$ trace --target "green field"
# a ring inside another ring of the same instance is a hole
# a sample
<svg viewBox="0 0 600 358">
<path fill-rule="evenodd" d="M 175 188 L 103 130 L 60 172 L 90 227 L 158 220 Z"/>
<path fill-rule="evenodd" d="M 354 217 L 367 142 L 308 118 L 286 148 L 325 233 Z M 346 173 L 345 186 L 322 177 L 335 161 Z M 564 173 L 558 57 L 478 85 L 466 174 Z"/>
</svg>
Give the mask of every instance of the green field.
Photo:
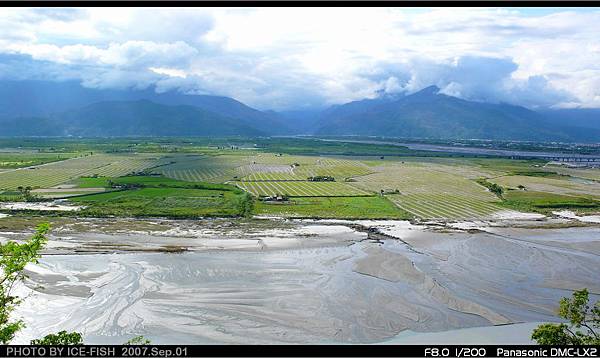
<svg viewBox="0 0 600 358">
<path fill-rule="evenodd" d="M 21 152 L 2 153 L 0 151 L 0 169 L 12 169 L 21 168 L 40 165 L 43 164 L 60 161 L 74 157 L 78 154 L 74 153 L 57 153 L 53 154 L 41 153 Z"/>
<path fill-rule="evenodd" d="M 156 216 L 181 217 L 248 215 L 252 210 L 247 194 L 254 197 L 256 202 L 255 213 L 281 213 L 286 216 L 307 217 L 367 217 L 371 218 L 408 217 L 445 220 L 490 219 L 500 212 L 533 211 L 548 213 L 557 208 L 567 208 L 577 211 L 598 212 L 597 202 L 600 198 L 599 169 L 575 169 L 551 165 L 539 160 L 519 160 L 455 156 L 429 152 L 426 156 L 399 146 L 358 143 L 329 142 L 313 139 L 281 138 L 152 138 L 147 139 L 24 139 L 20 141 L 3 140 L 15 148 L 23 146 L 23 150 L 6 149 L 0 152 L 5 168 L 0 167 L 0 200 L 36 200 L 42 198 L 66 198 L 90 206 L 81 215 Z M 280 195 L 292 198 L 290 204 L 267 204 L 260 201 L 260 197 Z M 335 182 L 312 182 L 307 179 L 315 176 L 332 176 Z M 17 187 L 31 187 L 34 197 L 26 198 Z M 499 195 L 490 192 L 491 182 L 503 188 L 503 193 Z"/>
<path fill-rule="evenodd" d="M 287 203 L 269 203 L 257 202 L 255 205 L 255 213 L 263 215 L 270 215 L 287 217 L 326 218 L 369 219 L 412 219 L 412 215 L 400 209 L 387 199 L 377 196 L 369 197 L 305 197 L 293 198 Z"/>
<path fill-rule="evenodd" d="M 232 186 L 201 183 L 182 182 L 166 178 L 134 176 L 113 179 L 115 185 L 126 187 L 126 189 L 71 198 L 73 202 L 87 207 L 80 214 L 90 216 L 158 217 L 185 218 L 195 218 L 215 216 L 244 216 L 251 210 L 249 200 L 246 194 Z"/>
<path fill-rule="evenodd" d="M 77 179 L 74 181 L 74 185 L 79 188 L 101 188 L 108 187 L 109 185 L 110 178 L 108 177 L 102 176 L 100 177 L 81 177 Z"/>
<path fill-rule="evenodd" d="M 57 162 L 74 157 L 78 154 L 72 153 L 58 153 L 54 154 L 36 153 L 30 153 L 27 152 L 23 153 L 0 153 L 0 169 L 11 169 L 24 168 L 48 163 Z"/>
<path fill-rule="evenodd" d="M 503 206 L 522 211 L 532 211 L 539 212 L 550 215 L 552 211 L 566 209 L 581 213 L 594 213 L 600 211 L 600 198 L 587 196 L 577 196 L 563 195 L 545 192 L 510 190 L 503 195 L 505 199 L 502 204 Z"/>
</svg>

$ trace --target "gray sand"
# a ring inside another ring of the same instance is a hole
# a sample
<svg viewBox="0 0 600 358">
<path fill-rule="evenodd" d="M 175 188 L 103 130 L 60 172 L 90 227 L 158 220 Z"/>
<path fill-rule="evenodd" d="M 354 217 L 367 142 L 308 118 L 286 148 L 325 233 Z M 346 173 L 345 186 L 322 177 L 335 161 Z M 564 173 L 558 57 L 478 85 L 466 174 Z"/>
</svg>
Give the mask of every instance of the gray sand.
<svg viewBox="0 0 600 358">
<path fill-rule="evenodd" d="M 39 266 L 29 267 L 33 274 L 22 291 L 30 295 L 19 310 L 28 325 L 18 338 L 18 343 L 60 329 L 83 331 L 88 343 L 118 343 L 141 333 L 157 343 L 408 343 L 435 337 L 451 337 L 454 343 L 482 341 L 495 329 L 512 332 L 510 326 L 492 327 L 499 324 L 556 321 L 554 311 L 560 297 L 571 295 L 569 289 L 587 287 L 598 293 L 600 288 L 600 257 L 597 250 L 600 244 L 600 227 L 542 230 L 493 228 L 492 232 L 469 233 L 465 231 L 436 232 L 420 226 L 396 230 L 401 240 L 389 238 L 378 243 L 342 226 L 313 226 L 304 223 L 285 230 L 267 230 L 247 236 L 198 233 L 196 238 L 169 237 L 171 245 L 185 245 L 190 251 L 183 253 L 148 253 L 135 250 L 131 253 L 73 255 L 72 252 L 94 252 L 94 243 L 120 253 L 117 245 L 146 246 L 164 245 L 165 237 L 142 235 L 137 236 L 82 234 L 53 238 L 53 255 L 43 256 Z M 528 335 L 532 325 L 514 325 L 514 331 Z"/>
</svg>

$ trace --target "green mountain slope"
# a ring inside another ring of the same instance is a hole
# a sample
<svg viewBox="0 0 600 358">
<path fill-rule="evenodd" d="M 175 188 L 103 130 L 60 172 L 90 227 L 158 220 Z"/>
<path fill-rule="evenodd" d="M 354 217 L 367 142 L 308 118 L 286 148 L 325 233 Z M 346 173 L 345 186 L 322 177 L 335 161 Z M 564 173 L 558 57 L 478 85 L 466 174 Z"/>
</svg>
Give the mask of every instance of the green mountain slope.
<svg viewBox="0 0 600 358">
<path fill-rule="evenodd" d="M 344 135 L 348 134 L 427 138 L 461 139 L 468 138 L 522 140 L 546 140 L 569 141 L 580 140 L 593 141 L 600 137 L 600 131 L 548 124 L 540 114 L 522 107 L 506 104 L 493 104 L 468 101 L 438 93 L 439 89 L 434 85 L 411 95 L 396 100 L 376 103 L 371 102 L 361 108 L 355 104 L 351 110 L 342 106 L 323 118 L 315 134 L 326 135 Z"/>
</svg>

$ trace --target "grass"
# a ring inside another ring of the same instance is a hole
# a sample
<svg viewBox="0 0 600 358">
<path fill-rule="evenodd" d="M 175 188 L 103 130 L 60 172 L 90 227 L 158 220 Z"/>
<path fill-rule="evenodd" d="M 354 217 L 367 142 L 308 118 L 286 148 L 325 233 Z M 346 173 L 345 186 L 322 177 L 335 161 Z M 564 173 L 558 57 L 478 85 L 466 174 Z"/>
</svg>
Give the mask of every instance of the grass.
<svg viewBox="0 0 600 358">
<path fill-rule="evenodd" d="M 376 196 L 369 197 L 310 197 L 294 198 L 288 203 L 283 204 L 279 203 L 269 203 L 257 202 L 255 205 L 255 214 L 289 217 L 304 218 L 327 218 L 350 219 L 411 219 L 413 216 L 399 208 L 384 197 Z"/>
<path fill-rule="evenodd" d="M 0 153 L 0 169 L 14 169 L 38 165 L 60 161 L 74 157 L 77 153 L 57 153 L 53 154 L 45 153 L 17 152 L 12 153 Z"/>
<path fill-rule="evenodd" d="M 503 201 L 501 205 L 508 208 L 523 211 L 532 211 L 549 214 L 553 211 L 564 209 L 572 210 L 578 212 L 585 213 L 596 212 L 600 211 L 600 200 L 594 199 L 590 197 L 573 196 L 549 193 L 547 192 L 525 191 L 510 190 L 505 192 Z"/>
<path fill-rule="evenodd" d="M 183 182 L 167 178 L 157 177 L 131 176 L 111 179 L 117 185 L 127 185 L 128 189 L 75 197 L 70 199 L 71 202 L 87 207 L 78 214 L 88 216 L 152 217 L 189 218 L 238 216 L 247 216 L 251 213 L 252 207 L 251 198 L 244 192 L 232 186 L 219 184 Z"/>
<path fill-rule="evenodd" d="M 599 211 L 600 183 L 575 179 L 582 178 L 600 180 L 600 171 L 546 166 L 543 161 L 445 156 L 439 153 L 417 156 L 417 152 L 402 147 L 359 143 L 328 142 L 312 139 L 284 138 L 239 138 L 197 138 L 99 139 L 36 139 L 8 140 L 7 145 L 22 146 L 25 150 L 0 153 L 0 191 L 0 200 L 23 200 L 15 191 L 18 186 L 30 186 L 43 196 L 54 197 L 79 194 L 69 199 L 89 206 L 81 215 L 196 217 L 203 216 L 247 216 L 252 213 L 253 203 L 249 194 L 256 196 L 279 194 L 290 196 L 293 204 L 256 204 L 256 213 L 283 214 L 306 217 L 365 218 L 417 217 L 427 219 L 459 219 L 486 218 L 499 211 L 509 209 L 546 212 L 563 208 L 586 212 Z M 120 191 L 88 194 L 82 189 L 111 187 L 116 185 Z M 334 176 L 336 182 L 308 182 L 306 178 L 319 175 Z M 506 191 L 499 198 L 484 187 L 492 188 L 497 185 Z M 74 189 L 48 189 L 60 184 L 76 184 Z M 127 176 L 133 172 L 155 173 L 163 176 Z M 15 169 L 15 165 L 27 167 L 45 162 L 33 169 Z M 385 197 L 375 196 L 381 189 L 386 192 Z M 484 178 L 480 185 L 476 184 L 477 178 Z M 224 182 L 236 183 L 237 188 Z"/>
<path fill-rule="evenodd" d="M 540 160 L 519 160 L 499 158 L 470 158 L 469 162 L 482 168 L 499 172 L 506 174 L 520 172 L 518 173 L 535 172 L 541 172 L 540 168 L 547 162 Z"/>
<path fill-rule="evenodd" d="M 238 194 L 242 194 L 244 192 L 233 186 L 225 184 L 219 184 L 203 182 L 188 182 L 160 176 L 125 176 L 123 177 L 113 178 L 109 180 L 115 185 L 130 186 L 145 188 L 163 188 L 167 187 L 174 188 L 202 189 L 213 190 L 232 191 Z"/>
<path fill-rule="evenodd" d="M 101 188 L 110 187 L 109 182 L 110 178 L 108 177 L 82 177 L 77 179 L 74 183 L 79 188 Z"/>
<path fill-rule="evenodd" d="M 563 175 L 552 171 L 530 170 L 518 170 L 511 173 L 513 175 L 529 176 L 533 177 L 537 177 L 554 178 L 561 179 L 565 177 L 568 177 L 568 175 Z"/>
</svg>

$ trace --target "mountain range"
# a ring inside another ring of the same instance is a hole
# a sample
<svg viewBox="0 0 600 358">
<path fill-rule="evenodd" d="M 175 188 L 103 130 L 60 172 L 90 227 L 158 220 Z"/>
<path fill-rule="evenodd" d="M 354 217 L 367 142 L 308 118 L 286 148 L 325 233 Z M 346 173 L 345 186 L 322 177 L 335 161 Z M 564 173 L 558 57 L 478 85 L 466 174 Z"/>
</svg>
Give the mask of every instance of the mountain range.
<svg viewBox="0 0 600 358">
<path fill-rule="evenodd" d="M 396 137 L 423 138 L 463 139 L 471 138 L 504 140 L 555 141 L 596 141 L 600 140 L 600 130 L 569 125 L 555 118 L 551 121 L 547 119 L 547 115 L 518 106 L 502 103 L 485 103 L 469 101 L 439 93 L 440 89 L 435 86 L 430 86 L 416 93 L 398 98 L 385 100 L 379 99 L 353 102 L 327 110 L 318 125 L 315 135 L 345 135 L 358 134 Z"/>
<path fill-rule="evenodd" d="M 114 90 L 85 88 L 75 82 L 19 81 L 0 81 L 0 136 L 204 136 L 237 135 L 247 136 L 304 134 L 325 135 L 370 135 L 375 136 L 456 139 L 472 138 L 509 140 L 598 142 L 600 137 L 600 110 L 589 109 L 545 110 L 536 111 L 505 103 L 484 103 L 465 100 L 440 93 L 439 87 L 431 86 L 410 95 L 385 96 L 342 104 L 319 110 L 275 112 L 257 110 L 229 97 L 185 94 L 174 91 L 159 93 L 153 88 L 142 90 Z"/>
</svg>

